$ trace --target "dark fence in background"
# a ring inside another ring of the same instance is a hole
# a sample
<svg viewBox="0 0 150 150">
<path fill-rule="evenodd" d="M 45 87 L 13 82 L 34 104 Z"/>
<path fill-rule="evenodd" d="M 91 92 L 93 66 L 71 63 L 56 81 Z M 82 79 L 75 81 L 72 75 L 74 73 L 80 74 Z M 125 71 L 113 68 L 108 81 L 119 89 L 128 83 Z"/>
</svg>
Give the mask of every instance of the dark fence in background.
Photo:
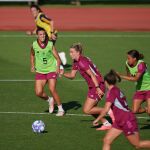
<svg viewBox="0 0 150 150">
<path fill-rule="evenodd" d="M 76 3 L 85 4 L 92 3 L 90 4 L 95 3 L 121 3 L 119 4 L 124 3 L 150 3 L 150 0 L 39 0 L 39 4 L 65 4 Z"/>
<path fill-rule="evenodd" d="M 65 4 L 63 5 L 68 4 L 80 5 L 93 4 L 150 4 L 150 0 L 37 0 L 37 3 L 41 5 L 48 4 Z M 27 1 L 30 1 L 30 0 L 13 0 L 15 1 L 11 0 L 0 0 L 0 5 L 26 5 L 27 3 L 28 2 L 28 4 L 30 4 L 32 3 Z M 34 0 L 31 0 L 32 1 Z"/>
</svg>

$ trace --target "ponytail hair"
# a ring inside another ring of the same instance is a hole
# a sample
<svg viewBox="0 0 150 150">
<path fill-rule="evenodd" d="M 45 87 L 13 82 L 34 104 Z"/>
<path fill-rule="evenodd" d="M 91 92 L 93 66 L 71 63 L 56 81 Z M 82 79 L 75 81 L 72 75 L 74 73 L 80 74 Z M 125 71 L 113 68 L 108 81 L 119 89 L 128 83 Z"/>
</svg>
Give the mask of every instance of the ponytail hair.
<svg viewBox="0 0 150 150">
<path fill-rule="evenodd" d="M 121 79 L 119 75 L 112 69 L 111 69 L 109 73 L 108 73 L 104 76 L 104 80 L 107 81 L 108 84 L 110 85 L 114 85 L 118 82 L 121 82 Z"/>
<path fill-rule="evenodd" d="M 74 48 L 75 50 L 81 54 L 83 53 L 83 48 L 81 43 L 75 43 L 73 44 L 72 44 L 70 48 Z"/>
<path fill-rule="evenodd" d="M 126 53 L 132 57 L 132 58 L 136 58 L 138 60 L 136 61 L 144 59 L 144 55 L 140 53 L 136 50 L 131 50 Z"/>
</svg>

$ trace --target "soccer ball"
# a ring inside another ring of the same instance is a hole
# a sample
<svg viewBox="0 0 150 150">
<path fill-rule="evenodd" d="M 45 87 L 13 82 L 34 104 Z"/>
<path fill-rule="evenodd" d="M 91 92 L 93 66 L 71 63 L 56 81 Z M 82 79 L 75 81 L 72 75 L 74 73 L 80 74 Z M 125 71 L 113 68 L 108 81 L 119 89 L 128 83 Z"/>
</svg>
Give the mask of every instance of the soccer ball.
<svg viewBox="0 0 150 150">
<path fill-rule="evenodd" d="M 41 133 L 45 130 L 45 126 L 44 122 L 40 120 L 37 120 L 33 122 L 32 127 L 33 132 L 37 133 Z"/>
</svg>

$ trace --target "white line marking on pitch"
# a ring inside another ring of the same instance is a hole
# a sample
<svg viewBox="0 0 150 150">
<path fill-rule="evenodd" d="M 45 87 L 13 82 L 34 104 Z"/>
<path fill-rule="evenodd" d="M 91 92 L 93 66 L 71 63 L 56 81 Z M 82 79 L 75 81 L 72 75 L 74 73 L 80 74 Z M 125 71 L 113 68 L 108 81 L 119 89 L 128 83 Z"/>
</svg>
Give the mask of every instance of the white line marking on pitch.
<svg viewBox="0 0 150 150">
<path fill-rule="evenodd" d="M 60 38 L 81 38 L 79 37 L 84 38 L 112 38 L 110 37 L 117 38 L 150 38 L 150 35 L 118 35 L 114 34 L 115 35 L 111 34 L 113 35 L 106 35 L 108 34 L 104 35 L 99 35 L 101 34 L 97 35 L 92 34 L 94 35 L 85 35 L 87 34 L 83 35 L 82 34 L 80 35 L 59 35 Z M 33 38 L 37 36 L 33 36 L 21 35 L 0 35 L 0 38 L 9 38 L 13 37 L 24 38 Z"/>
<path fill-rule="evenodd" d="M 0 114 L 18 114 L 31 115 L 52 115 L 49 113 L 42 113 L 28 112 L 0 112 Z M 79 114 L 71 114 L 67 113 L 64 115 L 71 116 L 82 116 L 80 117 L 85 116 L 89 117 L 91 115 Z"/>
<path fill-rule="evenodd" d="M 0 82 L 34 82 L 36 80 L 28 79 L 1 79 Z M 75 79 L 77 80 L 64 80 L 66 81 L 77 82 L 81 82 L 86 80 L 79 79 Z"/>
<path fill-rule="evenodd" d="M 43 113 L 29 112 L 0 112 L 0 114 L 17 114 L 30 115 L 52 115 L 48 113 Z M 76 114 L 66 113 L 67 116 L 74 116 L 85 117 L 89 117 L 92 115 L 80 114 Z M 138 119 L 150 119 L 150 117 L 141 117 L 143 116 L 139 117 L 137 116 Z"/>
<path fill-rule="evenodd" d="M 36 80 L 30 79 L 0 79 L 0 82 L 33 82 Z M 86 80 L 82 79 L 75 79 L 73 80 L 61 80 L 63 81 L 76 82 L 83 82 Z M 122 80 L 122 82 L 126 82 L 128 80 Z"/>
</svg>

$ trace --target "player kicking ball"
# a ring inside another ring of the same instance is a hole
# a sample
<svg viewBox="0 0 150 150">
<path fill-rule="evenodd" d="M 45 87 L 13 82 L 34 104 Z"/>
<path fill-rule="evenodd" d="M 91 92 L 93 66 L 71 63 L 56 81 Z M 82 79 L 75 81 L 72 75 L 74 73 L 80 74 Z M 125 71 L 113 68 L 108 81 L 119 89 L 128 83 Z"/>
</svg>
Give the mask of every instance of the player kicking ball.
<svg viewBox="0 0 150 150">
<path fill-rule="evenodd" d="M 56 84 L 58 75 L 60 71 L 60 66 L 61 62 L 59 56 L 55 47 L 54 47 L 52 42 L 47 39 L 46 40 L 46 35 L 45 30 L 41 28 L 40 30 L 40 27 L 37 31 L 38 40 L 37 38 L 37 40 L 33 42 L 30 54 L 31 70 L 31 72 L 36 72 L 35 79 L 35 91 L 36 95 L 44 100 L 48 101 L 49 105 L 49 112 L 52 113 L 53 113 L 54 109 L 54 102 L 56 102 L 58 107 L 58 113 L 55 115 L 58 116 L 63 116 L 65 112 L 63 108 L 58 94 L 56 90 Z M 44 88 L 46 84 L 47 82 L 50 91 L 53 97 L 54 98 L 49 97 L 44 91 Z"/>
<path fill-rule="evenodd" d="M 113 123 L 112 128 L 108 131 L 103 140 L 103 146 L 102 150 L 109 150 L 111 149 L 111 145 L 116 138 L 122 133 L 124 133 L 124 134 L 131 144 L 137 148 L 137 149 L 141 148 L 145 148 L 150 149 L 150 141 L 144 141 L 140 140 L 140 137 L 138 129 L 137 121 L 135 116 L 134 113 L 132 113 L 128 107 L 126 99 L 124 95 L 116 85 L 117 79 L 120 81 L 120 77 L 113 71 L 112 70 L 104 77 L 105 83 L 105 84 L 108 90 L 107 93 L 105 106 L 103 110 L 99 116 L 93 123 L 93 125 L 97 126 L 99 121 L 100 120 L 105 116 L 110 109 L 111 108 L 113 112 L 115 118 L 115 122 Z"/>
<path fill-rule="evenodd" d="M 77 71 L 79 71 L 82 76 L 86 81 L 88 85 L 89 89 L 83 108 L 83 112 L 86 114 L 92 115 L 94 116 L 101 113 L 103 109 L 97 106 L 98 102 L 102 99 L 103 96 L 105 91 L 105 87 L 103 78 L 100 72 L 99 71 L 89 58 L 83 56 L 82 49 L 82 45 L 79 43 L 75 44 L 73 44 L 70 48 L 70 57 L 72 58 L 73 62 L 73 66 L 71 72 L 65 73 L 62 70 L 60 74 L 67 78 L 72 79 L 74 79 L 76 75 Z M 103 124 L 99 130 L 107 130 L 111 128 L 111 124 L 104 118 L 102 118 L 100 119 Z"/>
</svg>

